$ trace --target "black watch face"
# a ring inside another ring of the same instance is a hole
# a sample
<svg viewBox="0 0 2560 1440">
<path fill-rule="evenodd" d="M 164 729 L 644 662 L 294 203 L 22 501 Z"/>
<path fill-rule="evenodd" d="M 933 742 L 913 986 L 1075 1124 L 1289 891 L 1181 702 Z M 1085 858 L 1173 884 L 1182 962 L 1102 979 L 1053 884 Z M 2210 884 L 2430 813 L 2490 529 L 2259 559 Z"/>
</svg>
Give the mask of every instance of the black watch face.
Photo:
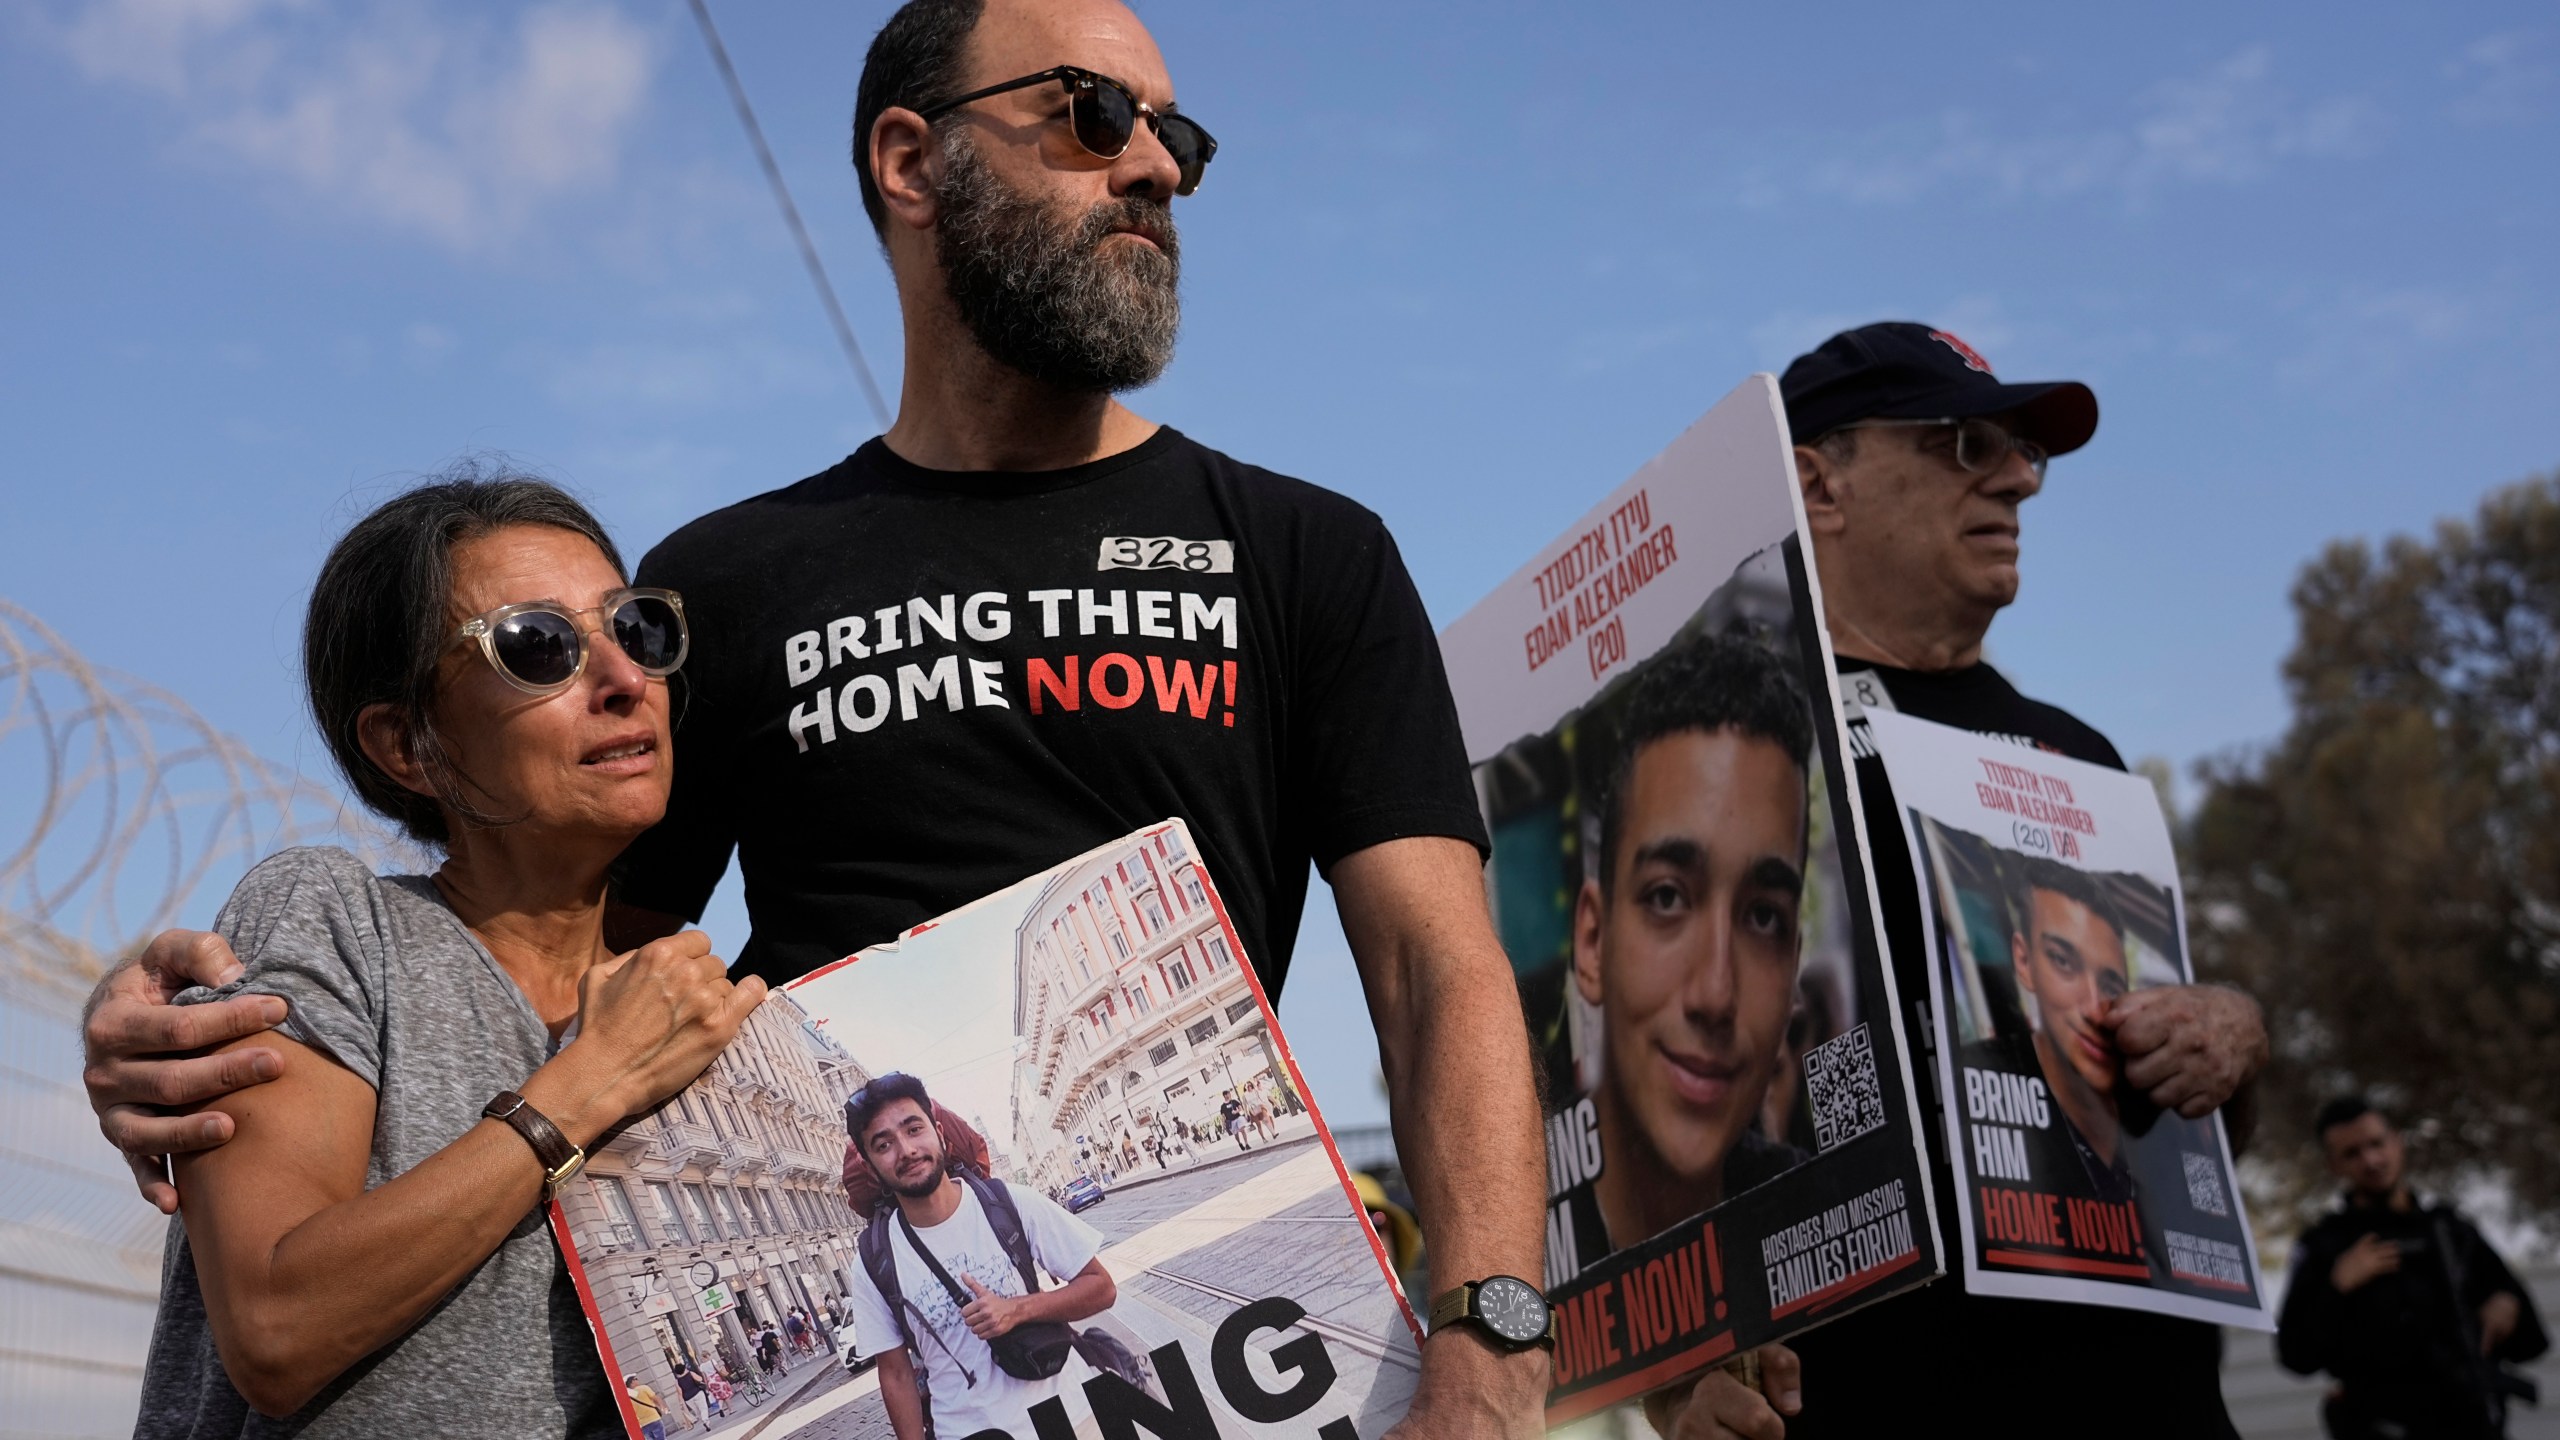
<svg viewBox="0 0 2560 1440">
<path fill-rule="evenodd" d="M 1478 1318 L 1497 1336 L 1514 1344 L 1528 1344 L 1543 1337 L 1548 1326 L 1549 1308 L 1541 1293 L 1525 1282 L 1508 1276 L 1496 1276 L 1480 1284 L 1476 1291 L 1475 1308 Z"/>
</svg>

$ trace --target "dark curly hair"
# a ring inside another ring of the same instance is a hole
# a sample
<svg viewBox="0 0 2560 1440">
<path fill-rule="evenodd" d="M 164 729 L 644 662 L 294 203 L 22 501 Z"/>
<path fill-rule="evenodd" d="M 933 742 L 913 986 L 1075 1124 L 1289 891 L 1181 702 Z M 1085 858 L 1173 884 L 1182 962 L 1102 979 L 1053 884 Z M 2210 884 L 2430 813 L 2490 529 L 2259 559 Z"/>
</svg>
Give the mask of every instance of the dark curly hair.
<svg viewBox="0 0 2560 1440">
<path fill-rule="evenodd" d="M 849 1137 L 859 1149 L 866 1129 L 890 1105 L 901 1100 L 912 1101 L 930 1121 L 933 1116 L 933 1104 L 922 1081 L 913 1075 L 902 1072 L 888 1072 L 868 1082 L 846 1102 L 846 1118 Z"/>
<path fill-rule="evenodd" d="M 1600 808 L 1600 884 L 1605 892 L 1612 886 L 1626 796 L 1638 752 L 1656 740 L 1689 731 L 1709 733 L 1728 729 L 1778 745 L 1802 773 L 1809 767 L 1812 745 L 1811 713 L 1805 691 L 1785 662 L 1767 647 L 1738 636 L 1708 634 L 1651 661 L 1638 676 L 1621 722 L 1618 752 L 1602 793 Z"/>
</svg>

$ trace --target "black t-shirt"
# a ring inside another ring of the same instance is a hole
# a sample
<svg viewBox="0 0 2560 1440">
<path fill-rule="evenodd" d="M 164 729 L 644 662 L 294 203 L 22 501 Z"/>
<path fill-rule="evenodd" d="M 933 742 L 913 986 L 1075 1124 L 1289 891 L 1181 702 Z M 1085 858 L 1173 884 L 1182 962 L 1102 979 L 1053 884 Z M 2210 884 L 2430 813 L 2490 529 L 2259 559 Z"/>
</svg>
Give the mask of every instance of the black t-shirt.
<svg viewBox="0 0 2560 1440">
<path fill-rule="evenodd" d="M 1978 1296 L 1963 1291 L 1960 1269 L 1943 1280 L 1852 1313 L 1791 1342 L 1804 1363 L 1804 1412 L 1789 1425 L 1790 1437 L 1865 1437 L 1951 1428 L 1968 1436 L 2236 1437 L 2220 1394 L 2221 1332 L 2210 1324 L 2120 1309 Z M 2114 768 L 2126 767 L 2104 735 L 2057 707 L 2027 699 L 1986 663 L 1947 673 L 1906 671 L 1842 657 L 1841 691 L 1854 716 L 1867 707 L 1886 708 Z M 1909 1035 L 1926 1045 L 1921 1006 L 1928 994 L 1917 889 L 1891 791 L 1862 719 L 1852 719 L 1850 730 L 1880 899 Z M 1942 1247 L 1955 1267 L 1962 1252 L 1953 1192 L 1942 1183 L 1938 1203 Z M 1931 1112 L 1923 1126 L 1938 1176 L 1946 1178 L 1943 1118 Z M 1932 1085 L 1920 1084 L 1924 1109 L 1934 1110 Z M 1914 1069 L 1935 1065 L 1926 1053 L 1914 1053 Z"/>
<path fill-rule="evenodd" d="M 831 470 L 687 524 L 643 559 L 638 581 L 683 593 L 693 645 L 676 687 L 676 775 L 668 816 L 624 857 L 618 895 L 647 909 L 698 917 L 736 849 L 753 933 L 736 970 L 782 982 L 1159 819 L 1188 821 L 1267 989 L 1277 998 L 1304 901 L 1307 869 L 1396 837 L 1438 834 L 1485 845 L 1436 638 L 1392 540 L 1376 515 L 1336 494 L 1239 463 L 1165 428 L 1132 450 L 1071 469 L 1026 474 L 926 471 L 874 440 Z"/>
</svg>

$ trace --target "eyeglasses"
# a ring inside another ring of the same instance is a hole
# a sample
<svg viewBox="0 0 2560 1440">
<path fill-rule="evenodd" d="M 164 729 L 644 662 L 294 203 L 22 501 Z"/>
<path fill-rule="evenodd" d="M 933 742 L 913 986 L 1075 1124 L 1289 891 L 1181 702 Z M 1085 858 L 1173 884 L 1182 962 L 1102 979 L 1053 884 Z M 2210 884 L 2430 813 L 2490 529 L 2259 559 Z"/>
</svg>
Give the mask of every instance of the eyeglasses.
<svg viewBox="0 0 2560 1440">
<path fill-rule="evenodd" d="M 615 643 L 640 670 L 661 679 L 681 667 L 689 649 L 689 634 L 679 593 L 666 589 L 626 588 L 610 592 L 596 608 L 576 609 L 548 600 L 504 605 L 464 622 L 453 641 L 476 640 L 485 658 L 513 686 L 532 695 L 549 695 L 568 688 L 581 675 L 588 656 L 589 632 L 582 618 L 603 615 Z"/>
<path fill-rule="evenodd" d="M 2043 444 L 2017 436 L 1997 422 L 1986 418 L 1901 419 L 1865 420 L 1835 428 L 1846 430 L 1869 428 L 1954 428 L 1954 461 L 1960 469 L 1971 475 L 1989 475 L 2001 467 L 2012 452 L 2024 458 L 2040 483 L 2044 479 L 2050 456 Z"/>
<path fill-rule="evenodd" d="M 927 122 L 974 101 L 1058 80 L 1066 87 L 1072 133 L 1081 147 L 1096 157 L 1112 161 L 1123 155 L 1132 141 L 1138 121 L 1143 117 L 1178 166 L 1176 195 L 1193 195 L 1218 144 L 1196 121 L 1169 109 L 1160 111 L 1139 100 L 1119 80 L 1073 66 L 1061 65 L 974 91 L 921 111 Z"/>
</svg>

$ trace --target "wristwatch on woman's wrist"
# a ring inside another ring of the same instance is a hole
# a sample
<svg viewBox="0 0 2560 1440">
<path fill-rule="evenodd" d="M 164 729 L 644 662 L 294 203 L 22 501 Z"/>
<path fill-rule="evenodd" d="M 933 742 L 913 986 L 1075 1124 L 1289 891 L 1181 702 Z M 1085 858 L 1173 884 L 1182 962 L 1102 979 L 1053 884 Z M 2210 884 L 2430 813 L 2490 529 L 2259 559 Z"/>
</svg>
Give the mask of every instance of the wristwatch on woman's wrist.
<svg viewBox="0 0 2560 1440">
<path fill-rule="evenodd" d="M 485 1106 L 482 1115 L 509 1125 L 529 1144 L 545 1171 L 545 1200 L 556 1198 L 558 1190 L 577 1173 L 587 1159 L 584 1150 L 575 1144 L 547 1117 L 514 1091 L 502 1091 Z"/>
<path fill-rule="evenodd" d="M 1448 1325 L 1473 1322 L 1504 1350 L 1519 1351 L 1538 1346 L 1553 1347 L 1555 1324 L 1553 1311 L 1537 1288 L 1513 1276 L 1497 1275 L 1482 1281 L 1470 1281 L 1436 1298 L 1429 1314 L 1429 1331 L 1435 1334 Z"/>
</svg>

